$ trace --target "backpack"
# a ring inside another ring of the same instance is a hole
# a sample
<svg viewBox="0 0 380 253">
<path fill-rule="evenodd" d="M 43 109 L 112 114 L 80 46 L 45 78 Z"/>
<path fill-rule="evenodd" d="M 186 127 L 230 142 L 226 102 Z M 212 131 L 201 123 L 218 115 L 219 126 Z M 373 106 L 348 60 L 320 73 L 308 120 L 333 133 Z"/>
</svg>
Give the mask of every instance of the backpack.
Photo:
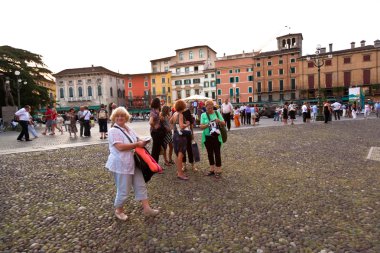
<svg viewBox="0 0 380 253">
<path fill-rule="evenodd" d="M 106 119 L 107 117 L 106 111 L 104 110 L 100 110 L 99 113 L 98 118 L 101 119 Z"/>
</svg>

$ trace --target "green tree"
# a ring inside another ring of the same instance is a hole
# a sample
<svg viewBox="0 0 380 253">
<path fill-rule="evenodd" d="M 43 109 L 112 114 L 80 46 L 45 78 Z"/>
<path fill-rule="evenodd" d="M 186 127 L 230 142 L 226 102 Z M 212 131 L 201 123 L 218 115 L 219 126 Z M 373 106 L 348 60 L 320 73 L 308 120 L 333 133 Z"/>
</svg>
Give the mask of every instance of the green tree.
<svg viewBox="0 0 380 253">
<path fill-rule="evenodd" d="M 48 70 L 42 60 L 42 56 L 22 49 L 15 48 L 8 46 L 0 46 L 0 77 L 1 81 L 0 96 L 0 106 L 5 106 L 5 80 L 8 79 L 11 81 L 11 91 L 15 104 L 18 105 L 17 96 L 17 91 L 15 71 L 20 71 L 19 79 L 28 83 L 25 85 L 21 84 L 20 94 L 21 106 L 28 104 L 35 108 L 54 102 L 49 97 L 48 88 L 37 85 L 45 81 L 51 81 L 50 77 L 52 72 Z"/>
</svg>

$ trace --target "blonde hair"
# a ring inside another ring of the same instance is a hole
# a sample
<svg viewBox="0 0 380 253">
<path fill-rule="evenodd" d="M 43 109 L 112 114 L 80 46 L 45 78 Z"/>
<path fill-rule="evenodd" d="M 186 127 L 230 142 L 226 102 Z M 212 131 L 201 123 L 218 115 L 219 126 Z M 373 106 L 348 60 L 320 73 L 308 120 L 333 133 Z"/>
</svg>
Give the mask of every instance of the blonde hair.
<svg viewBox="0 0 380 253">
<path fill-rule="evenodd" d="M 117 107 L 117 108 L 113 110 L 111 116 L 110 115 L 110 119 L 114 124 L 115 122 L 115 120 L 116 116 L 121 115 L 126 117 L 126 121 L 128 122 L 130 118 L 130 115 L 127 110 L 123 107 Z"/>
</svg>

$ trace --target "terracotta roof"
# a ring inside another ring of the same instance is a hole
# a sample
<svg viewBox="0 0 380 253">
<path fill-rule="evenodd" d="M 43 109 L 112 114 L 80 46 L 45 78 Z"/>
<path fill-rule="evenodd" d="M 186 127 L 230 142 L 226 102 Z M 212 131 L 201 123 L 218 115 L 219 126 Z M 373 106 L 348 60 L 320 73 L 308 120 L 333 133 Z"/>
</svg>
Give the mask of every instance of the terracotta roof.
<svg viewBox="0 0 380 253">
<path fill-rule="evenodd" d="M 203 64 L 205 63 L 204 59 L 203 61 L 195 61 L 191 62 L 177 63 L 169 66 L 172 67 L 186 66 L 195 65 Z"/>
<path fill-rule="evenodd" d="M 271 51 L 261 53 L 254 56 L 255 59 L 259 58 L 271 56 L 278 55 L 293 53 L 297 52 L 301 52 L 300 48 L 290 48 L 292 49 L 287 49 Z"/>
<path fill-rule="evenodd" d="M 115 76 L 122 77 L 123 75 L 112 71 L 105 68 L 101 66 L 95 66 L 91 67 L 81 68 L 70 69 L 66 69 L 55 74 L 52 76 L 57 77 L 71 75 L 90 74 L 107 74 Z"/>
<path fill-rule="evenodd" d="M 155 72 L 149 73 L 152 75 L 159 75 L 171 73 L 171 71 L 166 71 L 168 72 Z"/>
<path fill-rule="evenodd" d="M 334 55 L 347 53 L 351 53 L 370 50 L 376 49 L 380 50 L 380 48 L 377 48 L 373 45 L 369 45 L 362 47 L 358 47 L 347 49 L 335 51 L 330 52 L 326 52 L 319 55 L 330 55 L 328 54 Z M 316 54 L 309 54 L 311 55 L 306 55 L 299 58 L 299 59 L 303 59 L 309 56 L 313 56 Z"/>
<path fill-rule="evenodd" d="M 241 54 L 227 55 L 222 57 L 218 57 L 216 61 L 230 60 L 246 58 L 250 58 L 259 54 L 259 52 L 249 52 L 247 53 Z"/>
<path fill-rule="evenodd" d="M 168 57 L 156 59 L 151 60 L 150 62 L 159 61 L 165 60 L 169 60 L 173 58 L 174 57 L 176 56 L 170 56 Z"/>
<path fill-rule="evenodd" d="M 154 73 L 149 72 L 147 73 L 143 73 L 129 74 L 124 74 L 123 77 L 137 76 L 146 75 L 150 75 Z"/>
<path fill-rule="evenodd" d="M 179 51 L 191 49 L 206 47 L 210 49 L 214 52 L 215 52 L 216 55 L 217 52 L 208 46 L 206 45 L 198 45 L 200 46 L 195 46 L 191 47 L 183 48 L 175 50 L 176 52 Z"/>
</svg>

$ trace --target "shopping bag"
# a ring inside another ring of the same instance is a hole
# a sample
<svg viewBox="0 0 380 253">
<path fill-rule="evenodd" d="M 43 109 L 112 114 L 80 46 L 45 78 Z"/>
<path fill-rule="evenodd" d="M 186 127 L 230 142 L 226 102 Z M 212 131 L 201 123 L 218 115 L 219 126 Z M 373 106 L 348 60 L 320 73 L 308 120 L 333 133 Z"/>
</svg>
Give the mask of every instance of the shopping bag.
<svg viewBox="0 0 380 253">
<path fill-rule="evenodd" d="M 200 160 L 200 154 L 198 146 L 196 142 L 192 142 L 192 150 L 194 161 L 195 162 L 199 162 Z"/>
</svg>

